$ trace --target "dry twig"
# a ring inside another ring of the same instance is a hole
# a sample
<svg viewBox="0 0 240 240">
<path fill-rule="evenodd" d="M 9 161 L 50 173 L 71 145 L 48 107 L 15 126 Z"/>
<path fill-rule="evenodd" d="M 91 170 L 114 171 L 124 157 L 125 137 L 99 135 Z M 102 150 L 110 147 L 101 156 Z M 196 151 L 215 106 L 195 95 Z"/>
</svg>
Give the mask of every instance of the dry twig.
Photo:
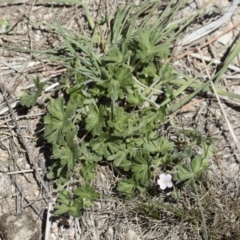
<svg viewBox="0 0 240 240">
<path fill-rule="evenodd" d="M 37 180 L 41 187 L 42 186 L 45 190 L 46 192 L 48 197 L 50 197 L 51 196 L 49 191 L 43 180 L 38 171 L 38 167 L 34 159 L 33 158 L 29 148 L 26 142 L 24 137 L 23 136 L 20 128 L 15 115 L 6 95 L 6 90 L 4 86 L 3 81 L 0 84 L 0 89 L 1 87 L 2 94 L 8 107 L 18 132 L 22 142 L 24 146 L 28 156 L 28 158 L 30 162 L 33 166 L 35 171 Z"/>
</svg>

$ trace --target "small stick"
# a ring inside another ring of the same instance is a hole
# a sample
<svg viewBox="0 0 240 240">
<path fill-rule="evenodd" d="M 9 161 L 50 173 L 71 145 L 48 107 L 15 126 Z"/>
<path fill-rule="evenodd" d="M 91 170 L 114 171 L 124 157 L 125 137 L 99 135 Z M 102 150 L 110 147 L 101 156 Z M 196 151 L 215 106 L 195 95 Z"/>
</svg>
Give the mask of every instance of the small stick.
<svg viewBox="0 0 240 240">
<path fill-rule="evenodd" d="M 17 72 L 18 72 L 18 69 L 14 67 L 10 64 L 1 59 L 0 60 L 0 64 L 3 65 L 4 65 L 9 68 Z"/>
<path fill-rule="evenodd" d="M 52 214 L 51 214 L 53 206 L 52 208 L 52 202 L 50 201 L 49 200 L 48 207 L 46 222 L 45 236 L 44 239 L 47 240 L 48 240 L 50 235 L 51 222 L 51 218 Z"/>
<path fill-rule="evenodd" d="M 43 180 L 40 175 L 38 171 L 37 172 L 38 167 L 35 161 L 32 157 L 32 155 L 28 146 L 21 132 L 21 130 L 18 123 L 16 118 L 15 113 L 14 113 L 10 103 L 9 102 L 7 97 L 6 96 L 6 90 L 3 84 L 3 79 L 0 84 L 0 89 L 1 87 L 2 94 L 5 100 L 11 114 L 16 127 L 23 144 L 27 153 L 28 158 L 30 162 L 33 166 L 35 170 L 37 180 L 41 187 L 41 183 L 46 192 L 49 198 L 51 195 Z"/>
<path fill-rule="evenodd" d="M 39 211 L 35 205 L 34 207 L 34 204 L 27 199 L 23 194 L 19 185 L 13 180 L 14 183 L 16 188 L 17 188 L 19 192 L 24 200 L 28 205 L 28 207 L 29 205 L 31 209 L 32 208 L 34 212 L 35 212 L 37 216 L 41 218 L 43 221 L 43 218 L 39 212 Z"/>
<path fill-rule="evenodd" d="M 32 169 L 27 169 L 29 170 L 25 170 L 10 172 L 8 172 L 7 175 L 11 175 L 25 173 L 29 173 L 35 171 Z M 39 167 L 38 171 L 42 171 L 41 167 L 40 169 Z"/>
<path fill-rule="evenodd" d="M 13 133 L 12 135 L 12 139 L 10 141 L 10 148 L 11 154 L 13 161 L 13 166 L 15 172 L 17 169 L 16 165 L 17 161 L 16 162 L 15 148 L 13 140 Z M 18 194 L 16 194 L 16 210 L 17 214 L 20 213 L 20 199 Z M 15 175 L 11 177 L 13 178 L 13 179 L 16 184 L 17 184 L 17 176 Z M 17 189 L 15 189 L 15 192 L 17 192 Z M 10 132 L 12 133 L 11 129 Z"/>
</svg>

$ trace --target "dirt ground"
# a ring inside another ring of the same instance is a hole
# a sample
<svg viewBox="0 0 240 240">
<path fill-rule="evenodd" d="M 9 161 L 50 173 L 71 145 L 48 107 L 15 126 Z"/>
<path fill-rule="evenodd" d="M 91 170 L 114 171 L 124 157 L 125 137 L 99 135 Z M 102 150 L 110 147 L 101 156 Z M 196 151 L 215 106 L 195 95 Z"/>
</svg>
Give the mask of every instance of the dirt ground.
<svg viewBox="0 0 240 240">
<path fill-rule="evenodd" d="M 62 39 L 48 27 L 57 19 L 63 27 L 75 33 L 81 33 L 81 29 L 87 29 L 88 25 L 81 6 L 58 3 L 52 4 L 39 0 L 32 1 L 27 0 L 8 3 L 0 3 L 0 18 L 10 20 L 16 25 L 8 34 L 1 33 L 0 38 L 0 58 L 1 82 L 4 86 L 5 91 L 1 91 L 0 100 L 0 219 L 4 219 L 7 214 L 25 213 L 30 215 L 40 234 L 43 240 L 46 228 L 47 211 L 50 205 L 39 184 L 33 170 L 34 165 L 38 166 L 38 171 L 48 189 L 53 192 L 53 184 L 46 181 L 44 177 L 47 162 L 51 157 L 51 151 L 40 136 L 43 131 L 42 118 L 46 111 L 44 103 L 28 110 L 18 104 L 19 97 L 24 89 L 30 88 L 35 77 L 46 80 L 49 86 L 56 83 L 66 69 L 58 62 L 44 57 L 37 51 L 29 52 L 23 51 L 27 49 L 38 50 L 56 49 L 63 44 Z M 175 217 L 172 213 L 165 210 L 159 212 L 160 220 L 152 219 L 150 209 L 144 212 L 137 209 L 135 200 L 129 201 L 120 201 L 111 194 L 116 180 L 112 177 L 111 169 L 104 167 L 99 167 L 95 186 L 103 197 L 95 204 L 93 209 L 85 210 L 82 218 L 78 220 L 64 216 L 52 219 L 49 239 L 56 239 L 123 240 L 184 239 L 188 240 L 201 239 L 198 233 L 198 228 L 193 228 L 190 220 Z M 216 98 L 212 95 L 202 95 L 187 104 L 181 114 L 175 115 L 180 127 L 188 128 L 195 127 L 205 136 L 212 136 L 217 138 L 216 145 L 217 151 L 212 160 L 211 169 L 207 175 L 207 186 L 203 187 L 200 193 L 208 225 L 210 226 L 212 239 L 240 239 L 240 217 L 239 166 L 240 160 L 238 148 L 232 138 Z M 208 62 L 213 59 L 221 61 L 227 53 L 230 47 L 238 36 L 240 30 L 239 23 L 240 6 L 238 6 L 230 20 L 215 31 L 194 44 L 180 50 L 173 62 L 174 67 L 182 71 L 189 76 L 197 76 L 204 68 L 202 57 Z M 221 98 L 222 105 L 239 141 L 240 137 L 240 120 L 239 116 L 240 102 L 235 99 Z M 240 65 L 238 57 L 231 64 L 235 70 L 229 68 L 221 82 L 222 88 L 240 95 Z M 188 31 L 192 31 L 218 18 L 222 13 L 223 9 L 229 6 L 232 2 L 226 1 L 211 1 L 208 14 L 202 19 L 198 19 L 189 27 Z M 89 0 L 90 12 L 94 18 L 98 18 L 105 14 L 113 15 L 121 1 L 109 0 Z M 183 194 L 176 203 L 170 203 L 177 207 L 181 206 L 187 211 L 193 211 L 198 206 L 191 189 L 183 187 Z M 192 1 L 177 14 L 176 20 L 198 9 L 204 1 Z M 210 75 L 214 74 L 220 64 L 214 64 L 208 67 Z M 198 51 L 196 47 L 214 38 L 218 38 Z M 167 203 L 167 196 L 162 193 L 155 198 Z M 0 220 L 0 235 L 3 234 L 5 226 Z M 206 70 L 202 75 L 202 79 L 208 79 Z M 7 108 L 9 102 L 15 117 Z M 28 152 L 22 141 L 23 137 L 26 141 Z M 16 127 L 17 123 L 21 131 L 20 135 Z M 36 233 L 32 239 L 39 239 Z"/>
</svg>

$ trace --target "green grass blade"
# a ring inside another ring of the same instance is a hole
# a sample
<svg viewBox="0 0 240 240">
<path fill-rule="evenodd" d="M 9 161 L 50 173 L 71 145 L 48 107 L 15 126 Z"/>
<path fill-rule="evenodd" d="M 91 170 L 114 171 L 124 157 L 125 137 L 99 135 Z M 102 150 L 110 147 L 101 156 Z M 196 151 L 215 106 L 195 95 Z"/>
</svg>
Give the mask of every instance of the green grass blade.
<svg viewBox="0 0 240 240">
<path fill-rule="evenodd" d="M 226 71 L 228 67 L 234 59 L 239 54 L 240 50 L 240 40 L 238 40 L 234 46 L 232 48 L 230 52 L 225 61 L 223 66 L 216 75 L 216 77 L 215 77 L 213 82 L 215 83 L 215 84 L 219 82 L 219 81 L 222 77 L 223 75 Z"/>
</svg>

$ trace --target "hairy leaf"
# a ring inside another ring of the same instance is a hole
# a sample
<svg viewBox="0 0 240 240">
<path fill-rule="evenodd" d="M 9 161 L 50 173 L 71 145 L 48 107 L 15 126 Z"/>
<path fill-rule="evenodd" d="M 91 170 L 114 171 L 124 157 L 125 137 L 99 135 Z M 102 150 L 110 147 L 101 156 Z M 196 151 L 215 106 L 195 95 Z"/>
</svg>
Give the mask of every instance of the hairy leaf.
<svg viewBox="0 0 240 240">
<path fill-rule="evenodd" d="M 157 153 L 157 152 L 162 154 L 163 155 L 172 150 L 173 150 L 174 144 L 175 143 L 170 142 L 166 139 L 163 137 L 158 137 L 157 139 L 146 142 L 143 144 L 143 148 L 147 151 L 153 153 Z"/>
<path fill-rule="evenodd" d="M 148 186 L 150 182 L 150 166 L 149 157 L 148 155 L 143 153 L 140 151 L 139 150 L 132 164 L 131 169 L 134 174 L 134 177 L 138 183 L 139 182 L 142 186 Z"/>
<path fill-rule="evenodd" d="M 101 59 L 105 62 L 112 62 L 119 63 L 119 64 L 123 62 L 123 56 L 121 52 L 118 48 L 114 47 L 113 48 L 112 47 L 108 53 L 106 53 L 108 54 Z"/>
<path fill-rule="evenodd" d="M 79 146 L 75 141 L 75 132 L 73 131 L 71 132 L 69 132 L 66 136 L 66 143 L 65 141 L 62 145 L 58 145 L 54 144 L 53 147 L 53 155 L 55 159 L 60 159 L 61 165 L 63 166 L 67 165 L 68 168 L 72 170 L 73 170 L 75 165 L 75 161 L 79 158 L 80 154 L 80 151 Z"/>
<path fill-rule="evenodd" d="M 66 107 L 67 108 L 65 108 L 63 99 L 60 98 L 53 101 L 48 104 L 48 108 L 49 114 L 44 117 L 45 130 L 44 131 L 44 136 L 48 141 L 50 143 L 60 144 L 65 141 L 64 140 L 64 135 L 70 131 L 75 128 L 75 127 L 71 119 L 73 115 L 75 109 L 75 105 L 74 102 L 69 101 Z"/>
<path fill-rule="evenodd" d="M 117 190 L 128 197 L 131 197 L 134 193 L 135 188 L 136 188 L 134 180 L 130 179 L 129 180 L 125 179 L 120 179 L 118 182 Z"/>
<path fill-rule="evenodd" d="M 89 131 L 94 135 L 98 135 L 103 129 L 104 126 L 105 128 L 105 120 L 104 118 L 105 114 L 105 110 L 103 106 L 100 106 L 98 110 L 96 107 L 97 106 L 90 106 L 89 108 L 89 112 L 87 113 L 87 117 L 85 121 L 86 125 L 86 130 Z"/>
<path fill-rule="evenodd" d="M 80 197 L 80 198 L 83 202 L 83 206 L 85 207 L 89 207 L 92 206 L 93 202 L 98 198 L 99 198 L 100 194 L 95 191 L 94 188 L 87 183 L 84 185 L 80 187 L 82 188 L 78 188 L 74 191 L 76 195 Z"/>
</svg>

